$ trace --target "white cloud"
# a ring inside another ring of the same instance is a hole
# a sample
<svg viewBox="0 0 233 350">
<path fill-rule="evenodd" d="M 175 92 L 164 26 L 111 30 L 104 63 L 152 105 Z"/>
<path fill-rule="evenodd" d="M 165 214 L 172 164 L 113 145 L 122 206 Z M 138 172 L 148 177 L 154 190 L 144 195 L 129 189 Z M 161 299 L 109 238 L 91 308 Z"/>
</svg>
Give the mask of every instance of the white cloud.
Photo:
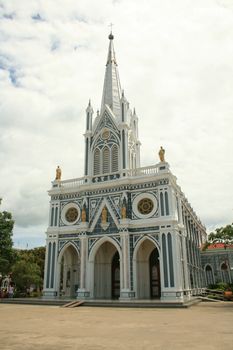
<svg viewBox="0 0 233 350">
<path fill-rule="evenodd" d="M 131 106 L 135 106 L 139 117 L 142 165 L 152 164 L 157 161 L 157 150 L 161 144 L 166 148 L 166 157 L 183 190 L 199 216 L 209 229 L 232 221 L 232 159 L 233 143 L 232 139 L 233 81 L 233 7 L 230 0 L 206 0 L 148 1 L 142 4 L 140 0 L 110 1 L 72 0 L 66 1 L 38 0 L 0 1 L 0 35 L 1 39 L 0 58 L 0 126 L 1 196 L 4 200 L 1 209 L 9 209 L 16 219 L 15 235 L 17 239 L 28 240 L 31 232 L 34 245 L 36 237 L 41 238 L 47 225 L 48 199 L 46 192 L 54 176 L 57 163 L 62 167 L 64 179 L 83 176 L 84 141 L 82 136 L 85 125 L 85 109 L 90 97 L 96 111 L 100 106 L 108 43 L 107 36 L 110 22 L 114 22 L 115 46 L 121 82 Z"/>
</svg>

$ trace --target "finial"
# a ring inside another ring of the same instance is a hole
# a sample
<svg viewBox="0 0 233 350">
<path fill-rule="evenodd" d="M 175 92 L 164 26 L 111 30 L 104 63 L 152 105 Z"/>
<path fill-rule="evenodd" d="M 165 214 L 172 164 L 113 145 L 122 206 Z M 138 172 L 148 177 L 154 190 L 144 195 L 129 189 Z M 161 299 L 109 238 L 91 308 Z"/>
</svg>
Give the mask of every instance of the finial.
<svg viewBox="0 0 233 350">
<path fill-rule="evenodd" d="M 163 162 L 165 161 L 164 154 L 165 156 L 165 148 L 164 150 L 162 146 L 161 146 L 158 154 L 159 154 L 160 161 Z"/>
<path fill-rule="evenodd" d="M 134 115 L 136 115 L 136 111 L 134 107 L 133 114 Z"/>
<path fill-rule="evenodd" d="M 108 40 L 113 40 L 114 38 L 114 37 L 112 33 L 112 29 L 113 25 L 111 22 L 109 26 L 111 29 L 111 31 L 108 37 L 110 39 Z"/>
<path fill-rule="evenodd" d="M 90 108 L 91 104 L 91 99 L 89 99 L 88 107 L 89 106 Z"/>
</svg>

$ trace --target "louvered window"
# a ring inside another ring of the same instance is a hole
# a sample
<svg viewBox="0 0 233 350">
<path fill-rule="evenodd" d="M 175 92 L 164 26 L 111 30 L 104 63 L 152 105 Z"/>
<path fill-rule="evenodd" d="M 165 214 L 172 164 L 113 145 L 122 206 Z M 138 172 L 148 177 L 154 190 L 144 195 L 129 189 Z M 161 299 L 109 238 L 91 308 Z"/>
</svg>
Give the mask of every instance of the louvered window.
<svg viewBox="0 0 233 350">
<path fill-rule="evenodd" d="M 110 154 L 108 146 L 107 148 L 106 146 L 103 150 L 103 174 L 110 173 Z"/>
<path fill-rule="evenodd" d="M 115 144 L 112 148 L 112 172 L 117 172 L 118 170 L 118 148 Z"/>
<path fill-rule="evenodd" d="M 94 153 L 94 175 L 99 175 L 100 173 L 100 150 L 98 149 L 96 149 Z"/>
</svg>

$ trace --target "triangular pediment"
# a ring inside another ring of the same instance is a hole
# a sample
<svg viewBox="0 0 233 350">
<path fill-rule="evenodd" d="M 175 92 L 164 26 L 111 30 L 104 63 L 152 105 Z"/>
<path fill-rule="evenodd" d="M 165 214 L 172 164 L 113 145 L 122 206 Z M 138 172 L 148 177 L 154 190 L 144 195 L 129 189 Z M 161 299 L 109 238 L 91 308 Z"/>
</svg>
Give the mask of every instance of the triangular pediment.
<svg viewBox="0 0 233 350">
<path fill-rule="evenodd" d="M 105 104 L 105 109 L 104 109 L 102 114 L 100 115 L 99 120 L 96 121 L 96 125 L 94 127 L 94 136 L 98 133 L 104 128 L 107 128 L 112 130 L 116 132 L 119 132 L 116 121 L 115 122 L 115 117 L 110 108 L 106 105 Z"/>
<path fill-rule="evenodd" d="M 104 198 L 101 203 L 97 212 L 96 211 L 95 217 L 91 225 L 90 230 L 91 232 L 96 231 L 101 234 L 102 233 L 109 233 L 113 231 L 118 231 L 119 227 L 119 223 L 114 211 L 113 211 L 109 202 L 106 198 Z M 104 206 L 107 210 L 107 219 L 106 224 L 102 222 L 102 213 Z"/>
</svg>

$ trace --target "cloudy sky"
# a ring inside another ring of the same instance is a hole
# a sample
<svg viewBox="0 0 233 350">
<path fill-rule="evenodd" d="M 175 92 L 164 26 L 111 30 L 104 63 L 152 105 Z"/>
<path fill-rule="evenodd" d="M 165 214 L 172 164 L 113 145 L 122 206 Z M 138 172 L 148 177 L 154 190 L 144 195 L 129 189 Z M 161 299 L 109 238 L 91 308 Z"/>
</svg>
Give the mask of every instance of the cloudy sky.
<svg viewBox="0 0 233 350">
<path fill-rule="evenodd" d="M 90 97 L 96 114 L 100 106 L 108 44 L 109 22 L 113 23 L 114 42 L 121 82 L 131 106 L 136 108 L 139 119 L 140 139 L 142 143 L 141 154 L 142 166 L 155 164 L 158 160 L 157 153 L 161 144 L 166 150 L 166 158 L 182 189 L 209 232 L 215 228 L 233 221 L 233 57 L 233 0 L 227 0 L 123 0 L 115 1 L 103 0 L 0 0 L 0 195 L 3 199 L 1 209 L 12 212 L 15 220 L 14 237 L 15 247 L 32 247 L 45 244 L 45 233 L 48 221 L 49 198 L 47 192 L 55 175 L 56 165 L 61 165 L 64 179 L 83 176 L 85 109 Z"/>
</svg>

